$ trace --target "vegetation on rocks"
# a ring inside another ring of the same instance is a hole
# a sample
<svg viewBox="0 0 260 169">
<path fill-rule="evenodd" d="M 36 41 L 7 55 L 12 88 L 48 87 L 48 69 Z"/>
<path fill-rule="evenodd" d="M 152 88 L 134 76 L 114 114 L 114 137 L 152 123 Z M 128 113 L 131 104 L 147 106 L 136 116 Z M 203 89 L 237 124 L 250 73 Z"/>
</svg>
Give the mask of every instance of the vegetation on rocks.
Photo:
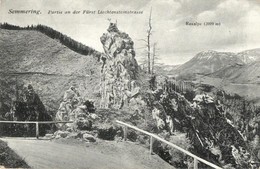
<svg viewBox="0 0 260 169">
<path fill-rule="evenodd" d="M 5 54 L 9 52 L 12 57 L 6 59 L 4 55 L 0 55 L 5 60 L 0 64 L 4 70 L 1 75 L 1 95 L 4 99 L 1 108 L 2 112 L 11 107 L 11 101 L 22 89 L 24 84 L 31 82 L 41 99 L 47 110 L 52 112 L 52 120 L 63 121 L 73 121 L 73 124 L 57 125 L 58 131 L 45 136 L 52 138 L 73 138 L 93 142 L 98 138 L 108 140 L 123 140 L 123 129 L 115 123 L 115 120 L 121 120 L 147 131 L 157 134 L 161 137 L 209 161 L 222 167 L 231 166 L 235 168 L 249 168 L 252 161 L 259 161 L 259 109 L 239 96 L 232 96 L 209 85 L 195 85 L 191 82 L 179 81 L 163 76 L 145 74 L 139 67 L 135 59 L 134 43 L 127 33 L 119 31 L 115 23 L 110 23 L 108 30 L 100 38 L 105 53 L 99 58 L 83 57 L 77 53 L 88 55 L 95 55 L 94 51 L 47 27 L 39 25 L 35 27 L 21 28 L 6 24 L 1 27 L 13 30 L 23 30 L 29 40 L 38 44 L 44 45 L 44 40 L 40 40 L 30 37 L 31 33 L 46 40 L 50 43 L 49 50 L 39 51 L 35 60 L 32 52 L 18 45 L 18 49 L 22 57 L 18 57 L 13 53 L 2 48 L 16 43 L 17 37 L 12 37 L 10 30 L 2 30 L 5 40 L 11 35 L 11 43 L 1 44 L 1 49 Z M 153 152 L 157 154 L 167 162 L 178 168 L 183 168 L 192 165 L 191 158 L 158 141 L 154 141 Z M 128 140 L 142 143 L 145 146 L 149 147 L 149 137 L 130 129 L 127 136 Z M 211 59 L 207 53 L 200 53 L 195 59 L 200 60 Z M 238 58 L 227 58 L 233 62 L 242 61 Z M 53 38 L 50 40 L 35 30 L 39 31 Z M 226 64 L 219 60 L 218 65 L 226 68 Z M 64 45 L 58 44 L 53 39 L 58 39 Z M 203 70 L 209 71 L 210 67 L 203 67 Z M 12 67 L 5 66 L 14 61 Z M 39 46 L 30 45 L 36 48 L 40 50 Z M 77 52 L 72 52 L 63 45 Z M 35 63 L 42 63 L 38 68 Z M 207 167 L 200 163 L 201 168 Z M 27 61 L 32 59 L 33 64 Z M 28 34 L 28 30 L 34 30 Z M 44 51 L 46 56 L 42 57 Z M 18 32 L 13 32 L 18 36 Z M 209 52 L 215 54 L 217 52 Z"/>
</svg>

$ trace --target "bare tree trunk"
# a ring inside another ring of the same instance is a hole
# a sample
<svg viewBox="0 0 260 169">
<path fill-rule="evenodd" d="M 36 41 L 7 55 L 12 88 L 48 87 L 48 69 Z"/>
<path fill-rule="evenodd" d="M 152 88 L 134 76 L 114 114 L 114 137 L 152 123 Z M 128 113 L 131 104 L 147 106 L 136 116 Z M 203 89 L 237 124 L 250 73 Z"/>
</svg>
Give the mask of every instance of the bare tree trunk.
<svg viewBox="0 0 260 169">
<path fill-rule="evenodd" d="M 148 73 L 150 74 L 151 73 L 150 62 L 150 38 L 149 34 L 147 38 L 148 40 L 148 47 L 147 45 L 148 49 L 148 55 L 147 57 L 148 61 L 147 59 L 148 65 Z"/>
<path fill-rule="evenodd" d="M 151 21 L 152 7 L 150 11 L 149 22 L 149 27 L 147 31 L 147 46 L 148 52 L 147 56 L 148 68 L 148 73 L 151 74 L 151 42 L 150 42 L 152 31 L 151 33 L 152 29 Z"/>
<path fill-rule="evenodd" d="M 152 62 L 152 69 L 151 73 L 154 74 L 155 73 L 154 70 L 155 61 L 156 53 L 156 43 L 153 44 L 153 49 Z"/>
<path fill-rule="evenodd" d="M 17 98 L 15 98 L 17 102 L 19 100 L 19 96 L 18 85 L 18 80 L 16 76 L 15 78 L 16 82 L 15 87 L 15 96 Z"/>
</svg>

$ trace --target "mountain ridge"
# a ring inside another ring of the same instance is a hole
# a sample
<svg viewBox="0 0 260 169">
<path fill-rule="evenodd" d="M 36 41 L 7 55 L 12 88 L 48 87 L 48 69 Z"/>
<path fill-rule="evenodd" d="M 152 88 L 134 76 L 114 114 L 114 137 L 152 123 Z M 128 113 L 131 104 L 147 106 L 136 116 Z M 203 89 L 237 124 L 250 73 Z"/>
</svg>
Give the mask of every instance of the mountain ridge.
<svg viewBox="0 0 260 169">
<path fill-rule="evenodd" d="M 207 74 L 215 72 L 215 71 L 220 69 L 221 68 L 230 66 L 228 65 L 239 64 L 244 64 L 244 62 L 242 60 L 235 56 L 235 53 L 228 52 L 220 52 L 209 50 L 211 51 L 204 51 L 197 54 L 191 59 L 187 62 L 177 68 L 175 72 L 180 75 L 195 74 Z"/>
<path fill-rule="evenodd" d="M 222 78 L 227 79 L 234 83 L 251 83 L 260 84 L 260 61 L 256 61 L 245 65 L 235 65 L 221 69 L 217 71 L 210 75 L 212 77 Z"/>
<path fill-rule="evenodd" d="M 0 29 L 13 30 L 32 30 L 40 32 L 51 38 L 59 41 L 60 43 L 74 51 L 80 54 L 87 55 L 93 54 L 94 55 L 98 57 L 101 57 L 101 53 L 92 48 L 81 43 L 54 29 L 50 27 L 43 25 L 39 24 L 37 25 L 33 25 L 25 27 L 22 27 L 14 25 L 7 23 L 0 23 Z"/>
<path fill-rule="evenodd" d="M 210 75 L 215 73 L 216 74 L 215 72 L 221 72 L 219 71 L 227 69 L 226 70 L 230 69 L 235 66 L 238 71 L 238 67 L 246 67 L 249 69 L 250 65 L 250 64 L 254 65 L 254 63 L 260 61 L 260 48 L 256 48 L 256 49 L 247 50 L 240 52 L 236 53 L 232 52 L 218 52 L 213 50 L 203 51 L 197 54 L 191 59 L 182 65 L 178 67 L 175 71 L 175 74 L 185 77 L 185 76 L 190 77 L 193 75 L 197 74 Z M 221 74 L 219 73 L 218 75 L 221 79 Z M 257 73 L 260 70 L 256 69 Z M 229 70 L 229 73 L 231 73 L 231 70 Z M 222 74 L 226 74 L 223 71 Z M 237 68 L 236 65 L 238 66 Z M 241 80 L 244 81 L 246 80 Z"/>
</svg>

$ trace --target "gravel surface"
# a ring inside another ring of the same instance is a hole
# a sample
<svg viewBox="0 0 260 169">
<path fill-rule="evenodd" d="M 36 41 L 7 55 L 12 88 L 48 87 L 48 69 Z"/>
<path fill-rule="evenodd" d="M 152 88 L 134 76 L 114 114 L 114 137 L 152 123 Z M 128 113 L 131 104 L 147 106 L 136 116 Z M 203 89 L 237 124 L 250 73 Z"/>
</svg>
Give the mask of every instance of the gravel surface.
<svg viewBox="0 0 260 169">
<path fill-rule="evenodd" d="M 149 155 L 149 149 L 135 143 L 131 142 L 122 142 L 110 141 L 98 140 L 94 143 L 88 143 L 78 140 L 67 139 L 55 140 L 42 140 L 19 138 L 5 138 L 1 139 L 7 142 L 10 148 L 12 148 L 19 155 L 24 158 L 27 163 L 33 168 L 57 168 L 55 169 L 64 168 L 73 168 L 96 169 L 104 169 L 102 168 L 111 169 L 154 169 L 161 169 L 174 168 L 165 162 L 159 157 L 156 155 Z"/>
</svg>

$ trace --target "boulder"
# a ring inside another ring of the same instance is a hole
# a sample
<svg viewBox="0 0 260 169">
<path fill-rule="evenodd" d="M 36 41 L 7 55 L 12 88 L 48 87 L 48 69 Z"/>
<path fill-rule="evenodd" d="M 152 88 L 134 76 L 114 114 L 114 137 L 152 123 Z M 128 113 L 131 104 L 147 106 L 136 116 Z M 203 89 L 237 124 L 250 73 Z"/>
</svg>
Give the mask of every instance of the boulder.
<svg viewBox="0 0 260 169">
<path fill-rule="evenodd" d="M 98 137 L 105 140 L 114 140 L 114 139 L 117 134 L 118 129 L 115 128 L 115 127 L 108 125 L 103 125 L 105 126 L 100 126 L 100 128 L 98 130 Z"/>
<path fill-rule="evenodd" d="M 91 130 L 92 126 L 92 121 L 89 120 L 85 118 L 81 118 L 77 119 L 75 123 L 75 127 L 80 130 Z"/>
<path fill-rule="evenodd" d="M 66 129 L 66 131 L 71 132 L 73 132 L 73 129 L 69 127 Z"/>
<path fill-rule="evenodd" d="M 60 135 L 56 135 L 55 138 L 56 139 L 58 139 L 62 137 Z"/>
<path fill-rule="evenodd" d="M 82 137 L 84 141 L 91 142 L 96 142 L 96 141 L 95 137 L 87 133 L 85 133 L 85 135 L 84 133 Z"/>
<path fill-rule="evenodd" d="M 69 132 L 67 131 L 63 131 L 59 130 L 55 132 L 54 135 L 56 139 L 58 138 L 62 138 L 60 137 L 65 138 L 68 136 Z"/>
<path fill-rule="evenodd" d="M 45 138 L 50 139 L 54 137 L 54 134 L 45 134 Z"/>
<path fill-rule="evenodd" d="M 74 132 L 70 132 L 67 136 L 66 138 L 74 138 L 72 139 L 80 138 L 80 133 Z"/>
</svg>

